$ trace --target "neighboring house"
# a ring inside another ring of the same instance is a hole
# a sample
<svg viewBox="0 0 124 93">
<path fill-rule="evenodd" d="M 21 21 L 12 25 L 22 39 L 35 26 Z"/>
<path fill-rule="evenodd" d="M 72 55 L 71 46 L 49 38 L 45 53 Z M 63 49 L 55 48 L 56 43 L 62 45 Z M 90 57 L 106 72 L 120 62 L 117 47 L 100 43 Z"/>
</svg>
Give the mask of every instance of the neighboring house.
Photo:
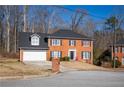
<svg viewBox="0 0 124 93">
<path fill-rule="evenodd" d="M 37 61 L 50 60 L 51 57 L 66 57 L 66 56 L 70 57 L 71 60 L 78 60 L 91 63 L 93 62 L 93 40 L 83 35 L 77 33 L 70 30 L 60 30 L 51 34 L 40 33 L 22 32 L 20 32 L 19 39 L 19 43 L 20 57 L 20 61 Z"/>
<path fill-rule="evenodd" d="M 112 45 L 111 47 L 111 51 L 112 55 L 111 53 L 112 57 L 113 60 L 114 57 L 122 63 L 123 66 L 124 64 L 124 39 L 120 39 L 122 40 L 117 41 L 114 47 L 116 48 L 114 49 Z M 114 51 L 115 51 L 115 52 L 114 53 Z"/>
</svg>

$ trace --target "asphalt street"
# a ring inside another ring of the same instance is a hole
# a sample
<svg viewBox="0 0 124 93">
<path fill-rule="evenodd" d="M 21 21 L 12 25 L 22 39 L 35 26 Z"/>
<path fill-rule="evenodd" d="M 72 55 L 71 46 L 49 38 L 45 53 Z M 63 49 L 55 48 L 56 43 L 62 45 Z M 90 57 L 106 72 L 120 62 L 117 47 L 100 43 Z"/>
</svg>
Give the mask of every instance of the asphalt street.
<svg viewBox="0 0 124 93">
<path fill-rule="evenodd" d="M 71 72 L 66 72 L 62 73 L 52 76 L 48 77 L 44 77 L 31 79 L 13 80 L 0 80 L 0 87 L 124 87 L 124 72 L 113 72 L 97 71 L 69 71 Z"/>
</svg>

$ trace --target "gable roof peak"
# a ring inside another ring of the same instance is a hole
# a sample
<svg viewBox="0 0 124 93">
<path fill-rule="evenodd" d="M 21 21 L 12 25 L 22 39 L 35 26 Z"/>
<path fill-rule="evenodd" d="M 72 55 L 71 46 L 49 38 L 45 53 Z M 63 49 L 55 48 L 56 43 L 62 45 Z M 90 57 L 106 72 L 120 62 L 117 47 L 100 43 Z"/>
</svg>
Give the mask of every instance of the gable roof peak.
<svg viewBox="0 0 124 93">
<path fill-rule="evenodd" d="M 31 37 L 36 36 L 40 38 L 40 35 L 36 34 L 38 33 L 33 33 L 31 36 Z"/>
</svg>

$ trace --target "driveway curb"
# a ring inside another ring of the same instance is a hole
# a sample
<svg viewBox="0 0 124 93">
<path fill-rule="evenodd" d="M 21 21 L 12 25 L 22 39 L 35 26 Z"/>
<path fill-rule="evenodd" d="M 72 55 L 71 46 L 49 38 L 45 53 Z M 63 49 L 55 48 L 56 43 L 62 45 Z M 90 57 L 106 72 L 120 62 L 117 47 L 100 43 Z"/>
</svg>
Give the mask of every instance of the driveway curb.
<svg viewBox="0 0 124 93">
<path fill-rule="evenodd" d="M 49 75 L 31 75 L 19 76 L 10 76 L 4 77 L 0 77 L 0 80 L 12 80 L 15 79 L 13 80 L 18 79 L 26 79 L 35 78 L 42 77 L 46 77 L 54 75 L 55 74 L 51 74 Z"/>
</svg>

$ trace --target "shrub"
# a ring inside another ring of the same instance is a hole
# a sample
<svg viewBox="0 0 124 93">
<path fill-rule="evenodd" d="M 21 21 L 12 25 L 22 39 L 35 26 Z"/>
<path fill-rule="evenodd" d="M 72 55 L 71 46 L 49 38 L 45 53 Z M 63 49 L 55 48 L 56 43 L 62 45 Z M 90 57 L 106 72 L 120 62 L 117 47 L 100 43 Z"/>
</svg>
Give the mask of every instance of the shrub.
<svg viewBox="0 0 124 93">
<path fill-rule="evenodd" d="M 60 57 L 60 61 L 70 61 L 70 58 L 66 56 L 64 57 Z"/>
<path fill-rule="evenodd" d="M 16 53 L 1 53 L 1 55 L 0 53 L 1 57 L 10 58 L 19 58 L 19 53 L 18 52 Z"/>
<path fill-rule="evenodd" d="M 52 61 L 53 56 L 52 58 L 51 56 L 49 60 Z"/>
<path fill-rule="evenodd" d="M 111 61 L 111 57 L 109 56 L 104 56 L 104 57 L 103 61 L 110 62 Z"/>
<path fill-rule="evenodd" d="M 62 61 L 70 61 L 70 58 L 66 56 L 64 57 L 60 57 L 59 60 Z M 53 57 L 49 57 L 51 58 L 48 60 L 52 61 Z"/>
<path fill-rule="evenodd" d="M 60 57 L 60 61 L 63 61 L 63 59 L 64 58 Z"/>
<path fill-rule="evenodd" d="M 94 65 L 101 66 L 102 64 L 100 60 L 97 60 L 93 62 Z"/>
<path fill-rule="evenodd" d="M 70 58 L 67 56 L 65 56 L 63 61 L 70 61 Z"/>
<path fill-rule="evenodd" d="M 121 62 L 118 60 L 116 60 L 115 63 L 115 68 L 117 68 L 121 66 Z M 113 68 L 114 66 L 114 59 L 111 64 L 112 66 Z"/>
</svg>

